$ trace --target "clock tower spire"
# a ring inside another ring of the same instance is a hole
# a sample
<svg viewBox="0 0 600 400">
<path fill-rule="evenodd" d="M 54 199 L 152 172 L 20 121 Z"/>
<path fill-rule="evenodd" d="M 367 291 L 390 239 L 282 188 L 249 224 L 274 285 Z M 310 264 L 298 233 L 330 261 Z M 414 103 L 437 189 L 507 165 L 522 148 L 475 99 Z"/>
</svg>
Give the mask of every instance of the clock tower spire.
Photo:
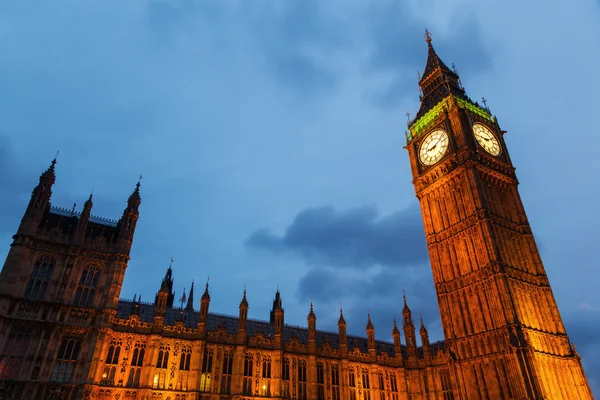
<svg viewBox="0 0 600 400">
<path fill-rule="evenodd" d="M 496 398 L 541 399 L 593 399 L 579 358 L 570 344 L 546 274 L 517 188 L 518 182 L 503 137 L 504 133 L 487 107 L 483 108 L 470 100 L 461 84 L 458 74 L 446 66 L 438 56 L 431 42 L 431 35 L 427 32 L 428 57 L 423 75 L 419 82 L 422 93 L 420 108 L 407 133 L 407 144 L 416 194 L 419 199 L 446 344 L 453 355 L 451 363 L 460 382 L 460 397 L 471 399 Z"/>
</svg>

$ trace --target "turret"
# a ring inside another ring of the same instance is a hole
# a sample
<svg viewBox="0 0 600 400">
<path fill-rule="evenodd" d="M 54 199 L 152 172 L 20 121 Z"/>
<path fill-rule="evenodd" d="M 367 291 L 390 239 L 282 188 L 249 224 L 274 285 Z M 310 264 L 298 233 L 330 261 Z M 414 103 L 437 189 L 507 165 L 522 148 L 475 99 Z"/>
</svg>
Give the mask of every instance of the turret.
<svg viewBox="0 0 600 400">
<path fill-rule="evenodd" d="M 366 328 L 367 337 L 369 350 L 373 350 L 376 348 L 375 343 L 375 331 L 370 316 L 370 310 L 368 313 L 368 322 Z"/>
<path fill-rule="evenodd" d="M 188 311 L 193 311 L 194 309 L 193 301 L 194 289 L 194 281 L 193 281 L 190 289 L 189 296 L 187 299 L 187 304 L 185 309 Z"/>
<path fill-rule="evenodd" d="M 238 338 L 243 344 L 246 339 L 246 331 L 248 312 L 249 305 L 246 296 L 246 287 L 244 287 L 243 297 L 240 303 L 239 307 L 238 330 Z"/>
<path fill-rule="evenodd" d="M 165 293 L 166 298 L 164 308 L 172 308 L 173 306 L 174 298 L 175 294 L 172 289 L 173 289 L 174 280 L 173 277 L 172 265 L 170 264 L 162 281 L 160 289 L 155 299 L 155 304 L 159 303 L 159 293 Z M 171 263 L 174 261 L 171 259 Z"/>
<path fill-rule="evenodd" d="M 76 229 L 75 238 L 75 243 L 81 243 L 81 241 L 85 240 L 85 236 L 89 219 L 91 214 L 91 210 L 93 205 L 92 196 L 91 193 L 89 197 L 84 204 L 83 210 L 79 218 L 78 224 Z"/>
<path fill-rule="evenodd" d="M 198 331 L 200 338 L 204 338 L 206 331 L 206 327 L 208 316 L 210 302 L 209 287 L 209 281 L 207 280 L 204 293 L 201 298 L 199 315 L 198 320 Z"/>
<path fill-rule="evenodd" d="M 404 331 L 407 350 L 409 357 L 413 356 L 417 356 L 417 348 L 415 330 L 414 324 L 412 319 L 412 315 L 411 311 L 407 305 L 406 295 L 404 295 L 404 307 L 402 312 L 403 316 L 403 329 Z"/>
<path fill-rule="evenodd" d="M 397 357 L 398 356 L 402 356 L 401 341 L 400 332 L 397 326 L 396 320 L 395 316 L 394 318 L 392 334 L 394 345 L 394 351 Z"/>
<path fill-rule="evenodd" d="M 338 322 L 338 330 L 339 340 L 340 350 L 342 353 L 346 353 L 348 348 L 347 346 L 347 342 L 346 329 L 347 325 L 343 315 L 343 311 L 341 306 L 340 308 L 340 316 Z"/>
<path fill-rule="evenodd" d="M 316 350 L 316 316 L 313 309 L 313 305 L 311 301 L 310 305 L 310 309 L 309 313 L 307 317 L 308 327 L 308 342 L 309 352 L 312 353 Z"/>
<path fill-rule="evenodd" d="M 42 220 L 43 215 L 50 207 L 50 202 L 52 191 L 52 187 L 55 182 L 55 172 L 56 158 L 54 158 L 51 163 L 48 169 L 40 176 L 38 185 L 33 189 L 29 204 L 28 205 L 18 230 L 17 234 L 34 234 L 37 230 Z"/>
<path fill-rule="evenodd" d="M 122 216 L 118 222 L 118 227 L 119 231 L 118 238 L 124 252 L 128 254 L 131 248 L 136 225 L 139 217 L 139 213 L 138 209 L 141 203 L 140 188 L 140 181 L 138 181 L 135 189 L 128 199 L 127 207 L 125 209 Z"/>
<path fill-rule="evenodd" d="M 420 331 L 421 342 L 424 356 L 426 359 L 430 354 L 430 345 L 427 328 L 425 328 L 422 316 L 421 315 L 420 322 L 421 322 Z"/>
<path fill-rule="evenodd" d="M 284 311 L 282 306 L 282 302 L 280 293 L 278 288 L 276 293 L 275 298 L 273 302 L 273 307 L 270 313 L 270 322 L 274 325 L 275 331 L 275 335 L 282 334 L 283 330 L 284 322 Z"/>
</svg>

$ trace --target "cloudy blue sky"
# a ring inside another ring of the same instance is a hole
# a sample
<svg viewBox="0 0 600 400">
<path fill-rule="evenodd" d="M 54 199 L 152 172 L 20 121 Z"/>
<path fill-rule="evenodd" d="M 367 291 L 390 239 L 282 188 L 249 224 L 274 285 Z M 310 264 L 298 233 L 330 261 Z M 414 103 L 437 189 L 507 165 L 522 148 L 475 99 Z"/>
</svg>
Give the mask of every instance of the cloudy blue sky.
<svg viewBox="0 0 600 400">
<path fill-rule="evenodd" d="M 202 284 L 211 276 L 212 311 L 236 314 L 243 287 L 247 283 L 251 318 L 266 319 L 277 285 L 281 289 L 288 323 L 303 325 L 312 297 L 320 328 L 335 331 L 339 305 L 342 301 L 351 332 L 363 334 L 370 308 L 378 338 L 389 339 L 394 315 L 400 313 L 403 287 L 415 314 L 422 312 L 434 341 L 442 338 L 423 230 L 404 147 L 405 112 L 418 110 L 417 70 L 423 70 L 426 58 L 425 27 L 433 33 L 434 46 L 447 64 L 454 63 L 471 98 L 485 97 L 503 129 L 520 182 L 521 193 L 567 329 L 582 355 L 586 371 L 597 392 L 600 385 L 600 301 L 597 243 L 599 181 L 597 116 L 600 90 L 600 5 L 599 1 L 511 0 L 500 2 L 466 0 L 360 1 L 291 0 L 39 2 L 5 0 L 0 3 L 0 256 L 4 258 L 36 179 L 60 149 L 53 205 L 80 208 L 93 189 L 95 215 L 118 219 L 139 175 L 143 173 L 141 216 L 121 297 L 142 293 L 143 300 L 152 300 L 172 256 L 178 296 L 193 280 Z"/>
</svg>

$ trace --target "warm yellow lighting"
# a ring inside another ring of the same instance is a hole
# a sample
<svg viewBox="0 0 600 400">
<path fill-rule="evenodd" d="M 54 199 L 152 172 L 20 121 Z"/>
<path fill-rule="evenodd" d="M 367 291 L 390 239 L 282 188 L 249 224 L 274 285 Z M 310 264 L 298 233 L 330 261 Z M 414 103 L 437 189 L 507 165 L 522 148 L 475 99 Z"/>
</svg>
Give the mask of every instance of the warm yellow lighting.
<svg viewBox="0 0 600 400">
<path fill-rule="evenodd" d="M 266 385 L 263 385 L 262 389 L 263 388 L 264 391 L 266 389 Z"/>
</svg>

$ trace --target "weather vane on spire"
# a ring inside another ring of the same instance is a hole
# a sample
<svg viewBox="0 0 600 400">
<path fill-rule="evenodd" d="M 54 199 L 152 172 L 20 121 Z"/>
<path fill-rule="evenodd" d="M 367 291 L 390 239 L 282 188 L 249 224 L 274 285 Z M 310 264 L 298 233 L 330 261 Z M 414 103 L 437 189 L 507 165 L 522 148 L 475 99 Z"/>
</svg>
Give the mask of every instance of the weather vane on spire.
<svg viewBox="0 0 600 400">
<path fill-rule="evenodd" d="M 427 43 L 431 43 L 431 33 L 427 30 L 429 29 L 425 29 L 425 38 Z"/>
</svg>

